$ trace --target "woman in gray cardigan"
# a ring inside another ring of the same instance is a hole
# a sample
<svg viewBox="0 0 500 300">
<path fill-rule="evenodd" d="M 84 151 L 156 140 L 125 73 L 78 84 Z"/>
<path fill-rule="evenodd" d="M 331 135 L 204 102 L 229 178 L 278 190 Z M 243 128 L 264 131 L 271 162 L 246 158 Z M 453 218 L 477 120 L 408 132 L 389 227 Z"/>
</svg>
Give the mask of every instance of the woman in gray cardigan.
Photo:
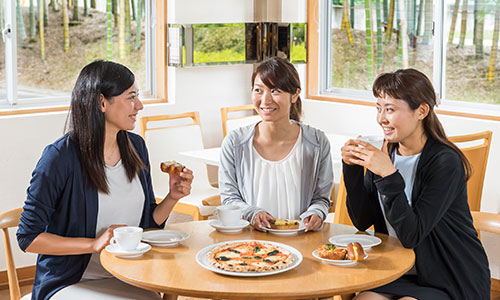
<svg viewBox="0 0 500 300">
<path fill-rule="evenodd" d="M 306 226 L 306 231 L 319 229 L 328 213 L 333 182 L 333 175 L 329 141 L 324 133 L 307 125 L 300 123 L 301 107 L 299 76 L 293 65 L 286 60 L 275 57 L 263 62 L 252 75 L 252 101 L 256 111 L 263 120 L 259 123 L 237 129 L 229 133 L 222 143 L 219 173 L 219 188 L 223 204 L 236 204 L 243 208 L 243 218 L 251 222 L 255 229 L 265 230 L 275 218 L 290 219 L 302 219 Z"/>
</svg>

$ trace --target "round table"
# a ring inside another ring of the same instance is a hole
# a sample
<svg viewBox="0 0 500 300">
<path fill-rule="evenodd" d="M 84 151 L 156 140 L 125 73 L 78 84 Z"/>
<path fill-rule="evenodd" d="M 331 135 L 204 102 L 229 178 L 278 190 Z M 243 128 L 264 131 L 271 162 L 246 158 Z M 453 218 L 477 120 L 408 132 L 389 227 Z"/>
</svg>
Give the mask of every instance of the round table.
<svg viewBox="0 0 500 300">
<path fill-rule="evenodd" d="M 279 236 L 254 230 L 250 226 L 235 234 L 220 233 L 210 226 L 207 220 L 168 225 L 166 229 L 180 230 L 190 234 L 189 238 L 176 247 L 170 248 L 153 247 L 150 251 L 138 258 L 119 258 L 106 251 L 101 251 L 101 263 L 112 275 L 131 285 L 167 294 L 175 299 L 177 295 L 220 299 L 221 298 L 308 298 L 325 297 L 356 292 L 376 287 L 391 282 L 406 273 L 414 264 L 415 257 L 413 250 L 404 248 L 398 240 L 383 234 L 376 234 L 383 242 L 369 251 L 367 260 L 348 266 L 338 266 L 326 264 L 312 256 L 312 252 L 319 246 L 328 242 L 329 236 L 356 233 L 357 231 L 353 226 L 325 223 L 321 231 L 303 233 L 293 236 Z M 208 270 L 199 265 L 195 258 L 198 251 L 209 245 L 221 242 L 241 239 L 269 240 L 286 244 L 299 250 L 303 256 L 303 261 L 298 267 L 282 273 L 269 276 L 251 277 L 236 277 L 219 274 Z"/>
</svg>

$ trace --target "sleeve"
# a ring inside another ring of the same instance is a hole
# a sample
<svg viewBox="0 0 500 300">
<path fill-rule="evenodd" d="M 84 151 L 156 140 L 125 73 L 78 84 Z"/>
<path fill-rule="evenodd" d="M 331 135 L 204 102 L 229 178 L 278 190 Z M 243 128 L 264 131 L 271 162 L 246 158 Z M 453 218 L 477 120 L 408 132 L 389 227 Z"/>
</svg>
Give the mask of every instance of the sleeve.
<svg viewBox="0 0 500 300">
<path fill-rule="evenodd" d="M 235 150 L 233 133 L 232 131 L 223 141 L 220 154 L 220 163 L 218 175 L 219 179 L 219 189 L 221 197 L 221 202 L 224 204 L 235 204 L 241 207 L 243 211 L 242 219 L 243 218 L 251 222 L 255 216 L 255 215 L 265 210 L 248 204 L 243 197 L 239 188 L 238 180 L 237 176 Z"/>
<path fill-rule="evenodd" d="M 330 202 L 330 198 L 333 185 L 333 167 L 330 150 L 330 143 L 326 136 L 323 132 L 318 131 L 320 139 L 320 153 L 319 162 L 316 168 L 317 172 L 315 175 L 316 180 L 311 203 L 306 211 L 301 214 L 300 218 L 303 219 L 313 214 L 316 214 L 321 217 L 323 221 L 326 219 L 331 204 Z M 308 174 L 303 174 L 302 176 L 307 175 Z"/>
<path fill-rule="evenodd" d="M 55 146 L 49 145 L 44 150 L 32 174 L 30 185 L 27 190 L 27 198 L 24 205 L 18 229 L 16 234 L 19 246 L 24 252 L 28 247 L 39 234 L 45 232 L 65 187 L 68 176 L 68 168 L 64 166 L 64 162 Z"/>
<path fill-rule="evenodd" d="M 407 248 L 414 248 L 422 242 L 434 228 L 452 204 L 459 194 L 466 186 L 465 174 L 463 166 L 459 157 L 456 153 L 449 151 L 440 153 L 429 165 L 432 165 L 422 176 L 421 190 L 413 206 L 410 206 L 404 192 L 405 183 L 399 172 L 393 174 L 375 181 L 376 186 L 378 190 L 384 197 L 383 203 L 387 219 L 394 228 L 402 244 Z"/>
<path fill-rule="evenodd" d="M 375 224 L 375 213 L 378 208 L 373 207 L 374 203 L 373 198 L 378 196 L 377 195 L 373 188 L 373 175 L 369 170 L 364 175 L 364 168 L 357 165 L 349 165 L 343 162 L 343 171 L 344 183 L 347 191 L 346 202 L 347 209 L 351 220 L 356 228 L 361 231 L 364 231 Z"/>
</svg>

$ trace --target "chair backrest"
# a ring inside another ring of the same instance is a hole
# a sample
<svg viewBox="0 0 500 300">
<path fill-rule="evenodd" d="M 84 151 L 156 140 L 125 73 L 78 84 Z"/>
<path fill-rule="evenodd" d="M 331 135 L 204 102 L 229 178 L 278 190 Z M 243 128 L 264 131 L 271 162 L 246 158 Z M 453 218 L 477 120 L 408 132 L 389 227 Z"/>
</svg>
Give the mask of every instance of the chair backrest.
<svg viewBox="0 0 500 300">
<path fill-rule="evenodd" d="M 342 173 L 337 193 L 336 204 L 335 202 L 334 222 L 332 223 L 338 224 L 353 225 L 348 213 L 346 205 L 346 199 L 347 193 L 344 181 L 343 175 Z"/>
<path fill-rule="evenodd" d="M 485 131 L 483 132 L 467 135 L 449 137 L 450 141 L 456 144 L 462 151 L 469 161 L 472 167 L 472 175 L 467 184 L 469 206 L 471 211 L 479 211 L 481 207 L 481 199 L 485 174 L 492 135 L 492 131 Z"/>
<path fill-rule="evenodd" d="M 21 214 L 23 210 L 22 208 L 17 208 L 0 214 L 0 227 L 3 232 L 4 244 L 6 260 L 8 279 L 10 295 L 10 299 L 17 300 L 21 298 L 20 288 L 15 265 L 8 230 L 13 227 L 17 227 L 20 221 Z"/>
<path fill-rule="evenodd" d="M 225 107 L 221 108 L 221 115 L 223 132 L 224 138 L 228 132 L 237 128 L 255 123 L 261 120 L 260 116 L 255 114 L 254 108 L 252 104 L 239 106 L 229 107 Z M 229 116 L 231 114 L 234 116 Z"/>
<path fill-rule="evenodd" d="M 175 160 L 185 165 L 192 170 L 195 176 L 192 185 L 193 188 L 210 186 L 206 165 L 194 159 L 190 159 L 179 154 L 179 152 L 185 151 L 200 150 L 204 148 L 200 123 L 199 112 L 188 112 L 188 113 L 142 117 L 140 120 L 141 128 L 141 135 L 145 139 L 148 149 L 151 167 L 152 180 L 155 193 L 158 199 L 166 196 L 168 192 L 169 182 L 169 175 L 160 171 L 160 162 Z"/>
<path fill-rule="evenodd" d="M 477 230 L 479 235 L 481 231 L 497 234 L 500 234 L 500 214 L 490 213 L 486 212 L 472 211 L 471 212 L 473 219 L 475 229 Z M 496 292 L 500 291 L 500 280 L 492 277 L 491 280 L 491 290 Z M 498 257 L 498 250 L 492 253 Z"/>
</svg>

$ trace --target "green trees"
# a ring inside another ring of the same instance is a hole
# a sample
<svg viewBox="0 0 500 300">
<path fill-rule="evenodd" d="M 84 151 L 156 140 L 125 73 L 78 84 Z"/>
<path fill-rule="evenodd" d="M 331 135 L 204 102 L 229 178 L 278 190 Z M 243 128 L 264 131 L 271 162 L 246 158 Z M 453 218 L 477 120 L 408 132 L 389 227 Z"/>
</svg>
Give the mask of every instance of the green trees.
<svg viewBox="0 0 500 300">
<path fill-rule="evenodd" d="M 27 36 L 24 24 L 24 22 L 21 9 L 20 0 L 16 0 L 16 8 L 17 20 L 17 24 L 19 35 L 20 40 L 22 41 L 26 40 Z"/>
<path fill-rule="evenodd" d="M 495 77 L 494 75 L 496 56 L 497 58 L 497 51 L 499 42 L 500 28 L 500 0 L 497 0 L 496 5 L 495 22 L 494 24 L 493 39 L 491 51 L 490 60 L 488 71 L 488 81 L 489 83 L 493 83 Z"/>
</svg>

